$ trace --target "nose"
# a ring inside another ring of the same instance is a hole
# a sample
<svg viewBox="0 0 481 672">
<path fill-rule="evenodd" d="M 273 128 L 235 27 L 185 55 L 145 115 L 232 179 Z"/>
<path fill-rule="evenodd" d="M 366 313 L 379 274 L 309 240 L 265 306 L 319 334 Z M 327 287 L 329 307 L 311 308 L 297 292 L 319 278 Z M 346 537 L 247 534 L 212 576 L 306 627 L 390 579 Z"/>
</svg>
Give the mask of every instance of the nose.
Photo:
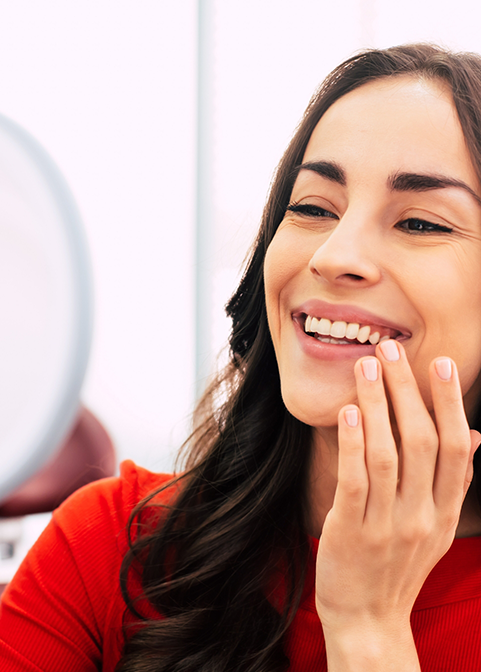
<svg viewBox="0 0 481 672">
<path fill-rule="evenodd" d="M 354 288 L 364 288 L 378 283 L 382 276 L 379 253 L 379 242 L 372 220 L 368 217 L 346 212 L 330 235 L 316 248 L 309 262 L 309 269 L 318 279 L 339 287 Z"/>
</svg>

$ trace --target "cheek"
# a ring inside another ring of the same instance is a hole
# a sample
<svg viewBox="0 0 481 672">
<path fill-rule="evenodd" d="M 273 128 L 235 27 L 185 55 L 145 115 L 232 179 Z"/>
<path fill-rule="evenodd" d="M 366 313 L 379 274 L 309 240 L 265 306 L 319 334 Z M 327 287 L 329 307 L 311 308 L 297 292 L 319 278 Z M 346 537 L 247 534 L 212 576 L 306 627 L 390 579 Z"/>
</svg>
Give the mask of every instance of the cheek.
<svg viewBox="0 0 481 672">
<path fill-rule="evenodd" d="M 282 248 L 275 236 L 267 250 L 264 262 L 264 281 L 267 300 L 271 301 L 274 296 L 279 292 L 283 284 L 283 280 L 285 273 L 284 257 Z"/>
<path fill-rule="evenodd" d="M 434 262 L 403 267 L 402 285 L 409 300 L 417 312 L 419 328 L 411 343 L 406 344 L 407 355 L 416 377 L 422 395 L 428 407 L 432 407 L 428 370 L 430 362 L 435 358 L 441 356 L 449 356 L 456 362 L 463 394 L 467 393 L 476 381 L 481 367 L 481 265 L 477 257 L 451 254 L 439 258 Z"/>
<path fill-rule="evenodd" d="M 282 273 L 279 273 L 279 266 L 276 262 L 276 253 L 273 241 L 270 245 L 265 256 L 264 267 L 264 280 L 266 309 L 268 322 L 271 335 L 275 346 L 275 334 L 277 333 L 278 315 L 276 309 L 278 305 L 278 300 L 279 288 L 282 284 L 281 277 Z"/>
<path fill-rule="evenodd" d="M 299 242 L 298 238 L 289 230 L 291 227 L 278 229 L 267 250 L 264 263 L 264 278 L 267 314 L 272 336 L 275 344 L 279 328 L 279 322 L 281 307 L 280 303 L 282 294 L 288 290 L 290 282 L 300 273 L 308 267 L 309 255 Z"/>
<path fill-rule="evenodd" d="M 337 424 L 337 415 L 340 407 L 346 403 L 353 403 L 357 400 L 354 376 L 354 363 L 325 363 L 314 366 L 300 352 L 291 322 L 290 312 L 293 302 L 312 294 L 313 290 L 311 273 L 309 269 L 309 262 L 316 250 L 314 236 L 304 237 L 296 227 L 290 226 L 279 231 L 273 239 L 267 251 L 264 264 L 264 276 L 268 322 L 278 364 L 281 381 L 281 389 L 283 400 L 289 412 L 302 422 L 312 426 L 333 426 Z"/>
</svg>

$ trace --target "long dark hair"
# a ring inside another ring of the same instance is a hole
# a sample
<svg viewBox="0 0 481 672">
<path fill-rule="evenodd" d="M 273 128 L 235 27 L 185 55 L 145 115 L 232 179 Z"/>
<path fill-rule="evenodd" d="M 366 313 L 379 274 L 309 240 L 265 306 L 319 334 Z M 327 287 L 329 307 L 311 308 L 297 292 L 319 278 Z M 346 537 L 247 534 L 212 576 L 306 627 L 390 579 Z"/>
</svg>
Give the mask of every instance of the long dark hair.
<svg viewBox="0 0 481 672">
<path fill-rule="evenodd" d="M 225 309 L 232 320 L 229 365 L 207 391 L 196 410 L 196 428 L 187 444 L 188 454 L 184 472 L 176 478 L 179 487 L 174 501 L 152 517 L 156 491 L 137 506 L 130 517 L 130 548 L 123 561 L 120 580 L 122 592 L 130 615 L 139 620 L 133 631 L 125 625 L 125 648 L 116 672 L 272 672 L 288 669 L 289 663 L 283 649 L 283 638 L 296 612 L 304 588 L 310 550 L 305 525 L 307 507 L 306 494 L 311 444 L 311 428 L 294 418 L 283 404 L 276 360 L 268 328 L 264 296 L 263 266 L 265 254 L 289 203 L 296 168 L 301 162 L 310 136 L 322 115 L 341 96 L 374 79 L 405 75 L 441 80 L 449 86 L 477 174 L 481 182 L 481 58 L 473 54 L 454 54 L 431 45 L 419 44 L 363 52 L 347 60 L 330 74 L 313 97 L 275 175 L 256 242 L 241 283 Z M 150 619 L 128 587 L 131 573 L 138 575 L 143 597 L 164 618 Z M 276 592 L 276 580 L 284 587 Z M 475 471 L 481 467 L 476 459 Z"/>
</svg>

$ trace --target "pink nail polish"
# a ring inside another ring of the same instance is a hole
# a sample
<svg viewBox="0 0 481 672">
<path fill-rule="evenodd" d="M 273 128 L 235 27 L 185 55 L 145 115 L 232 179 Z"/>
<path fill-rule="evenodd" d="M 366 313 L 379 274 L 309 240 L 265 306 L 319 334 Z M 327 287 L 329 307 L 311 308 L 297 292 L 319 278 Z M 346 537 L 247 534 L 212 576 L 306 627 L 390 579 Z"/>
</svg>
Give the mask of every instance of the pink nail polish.
<svg viewBox="0 0 481 672">
<path fill-rule="evenodd" d="M 356 427 L 358 424 L 359 419 L 358 414 L 358 410 L 356 409 L 349 409 L 345 411 L 345 419 L 348 426 L 352 427 Z"/>
<path fill-rule="evenodd" d="M 435 362 L 435 368 L 438 375 L 442 380 L 447 381 L 451 379 L 452 373 L 452 365 L 451 360 L 446 358 L 447 359 L 440 359 Z"/>
<path fill-rule="evenodd" d="M 398 347 L 396 343 L 393 339 L 389 339 L 382 342 L 379 346 L 383 354 L 387 361 L 398 361 L 400 356 Z"/>
<path fill-rule="evenodd" d="M 378 367 L 376 359 L 367 359 L 362 362 L 362 369 L 364 377 L 369 381 L 372 382 L 376 381 L 378 377 Z"/>
</svg>

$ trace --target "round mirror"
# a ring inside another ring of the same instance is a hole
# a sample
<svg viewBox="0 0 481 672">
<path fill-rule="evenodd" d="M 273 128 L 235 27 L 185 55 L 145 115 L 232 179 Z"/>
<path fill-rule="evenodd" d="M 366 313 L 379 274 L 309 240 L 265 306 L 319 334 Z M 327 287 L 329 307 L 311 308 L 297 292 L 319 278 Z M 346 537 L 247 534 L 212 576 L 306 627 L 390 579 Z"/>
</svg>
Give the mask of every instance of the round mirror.
<svg viewBox="0 0 481 672">
<path fill-rule="evenodd" d="M 0 447 L 0 501 L 40 468 L 61 443 L 74 421 L 79 405 L 79 395 L 87 364 L 92 332 L 92 295 L 90 266 L 85 238 L 80 218 L 71 194 L 59 171 L 42 147 L 26 132 L 10 120 L 0 115 Z"/>
</svg>

